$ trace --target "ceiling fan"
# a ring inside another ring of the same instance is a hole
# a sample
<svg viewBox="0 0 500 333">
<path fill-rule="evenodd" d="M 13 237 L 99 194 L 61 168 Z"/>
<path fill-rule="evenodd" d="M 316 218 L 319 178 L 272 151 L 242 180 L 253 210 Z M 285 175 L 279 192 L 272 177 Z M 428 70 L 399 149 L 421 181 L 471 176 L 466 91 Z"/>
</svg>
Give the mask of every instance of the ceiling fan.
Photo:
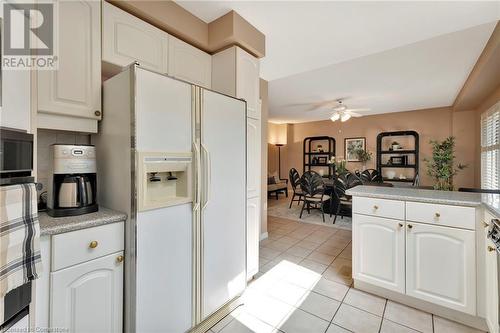
<svg viewBox="0 0 500 333">
<path fill-rule="evenodd" d="M 367 109 L 349 109 L 344 103 L 343 105 L 343 101 L 339 99 L 334 102 L 337 104 L 332 107 L 333 112 L 334 112 L 330 118 L 331 121 L 334 122 L 338 120 L 342 122 L 344 122 L 348 120 L 352 117 L 362 117 L 362 115 L 358 113 L 354 112 L 356 111 L 369 110 Z"/>
</svg>

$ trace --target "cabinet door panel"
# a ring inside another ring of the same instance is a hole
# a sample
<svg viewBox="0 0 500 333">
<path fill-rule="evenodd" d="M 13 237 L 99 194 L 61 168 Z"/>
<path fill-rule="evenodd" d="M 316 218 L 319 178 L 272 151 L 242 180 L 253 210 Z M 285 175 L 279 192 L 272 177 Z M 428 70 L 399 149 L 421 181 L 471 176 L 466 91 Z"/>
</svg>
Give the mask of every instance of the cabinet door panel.
<svg viewBox="0 0 500 333">
<path fill-rule="evenodd" d="M 260 121 L 252 118 L 247 118 L 247 195 L 249 199 L 260 195 L 261 169 L 261 126 Z"/>
<path fill-rule="evenodd" d="M 490 251 L 488 247 L 494 247 L 494 245 L 489 238 L 486 242 L 486 248 L 483 250 L 486 256 L 485 260 L 486 274 L 486 281 L 485 285 L 486 289 L 486 319 L 489 329 L 491 333 L 499 333 L 499 298 L 494 296 L 498 294 L 498 268 L 497 255 L 496 251 Z"/>
<path fill-rule="evenodd" d="M 236 60 L 237 72 L 236 84 L 237 88 L 237 97 L 247 101 L 247 116 L 260 120 L 261 112 L 259 105 L 259 63 L 258 59 L 239 48 L 236 48 L 237 52 Z"/>
<path fill-rule="evenodd" d="M 169 40 L 169 51 L 168 74 L 175 77 L 203 87 L 210 88 L 211 86 L 211 55 L 208 54 L 170 35 Z"/>
<path fill-rule="evenodd" d="M 247 279 L 251 279 L 254 275 L 258 273 L 259 267 L 259 249 L 260 227 L 260 197 L 255 197 L 257 198 L 247 199 L 247 233 L 246 231 L 247 239 Z"/>
<path fill-rule="evenodd" d="M 392 290 L 404 293 L 405 288 L 404 269 L 405 261 L 404 248 L 404 222 L 390 219 L 361 215 L 357 214 L 353 214 L 353 271 L 354 279 L 359 280 Z"/>
<path fill-rule="evenodd" d="M 466 313 L 475 314 L 476 308 L 476 288 L 475 235 L 473 231 L 417 223 L 407 222 L 406 236 L 407 248 L 406 253 L 407 257 L 406 276 L 407 294 L 411 296 Z"/>
<path fill-rule="evenodd" d="M 100 119 L 101 103 L 101 46 L 100 29 L 101 23 L 100 2 L 79 0 L 75 1 L 55 1 L 59 11 L 58 20 L 58 31 L 59 35 L 57 39 L 59 52 L 58 59 L 58 70 L 44 71 L 38 71 L 38 111 L 48 113 L 95 119 Z"/>
<path fill-rule="evenodd" d="M 122 332 L 123 290 L 123 263 L 117 261 L 117 257 L 123 255 L 123 251 L 51 273 L 51 300 L 50 323 L 51 327 L 65 329 L 71 332 Z"/>
<path fill-rule="evenodd" d="M 102 60 L 114 64 L 121 66 L 126 66 L 133 62 L 137 61 L 143 67 L 162 73 L 166 73 L 168 61 L 168 34 L 145 22 L 106 2 L 103 2 L 103 30 L 102 35 L 103 41 Z"/>
</svg>

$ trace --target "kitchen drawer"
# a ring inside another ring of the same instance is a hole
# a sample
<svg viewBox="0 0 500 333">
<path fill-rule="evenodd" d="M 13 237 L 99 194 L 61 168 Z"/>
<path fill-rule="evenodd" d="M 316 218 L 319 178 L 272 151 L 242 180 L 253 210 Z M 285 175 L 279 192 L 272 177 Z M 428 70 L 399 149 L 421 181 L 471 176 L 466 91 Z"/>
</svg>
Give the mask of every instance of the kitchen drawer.
<svg viewBox="0 0 500 333">
<path fill-rule="evenodd" d="M 424 223 L 461 228 L 466 229 L 475 230 L 475 208 L 471 207 L 467 207 L 426 203 L 412 202 L 406 202 L 406 220 Z"/>
<path fill-rule="evenodd" d="M 56 271 L 63 268 L 90 260 L 123 250 L 124 248 L 124 222 L 119 222 L 70 232 L 56 235 L 52 237 L 52 266 L 51 271 Z"/>
<path fill-rule="evenodd" d="M 404 220 L 405 218 L 405 206 L 404 201 L 381 199 L 365 197 L 353 197 L 353 213 L 382 217 Z"/>
</svg>

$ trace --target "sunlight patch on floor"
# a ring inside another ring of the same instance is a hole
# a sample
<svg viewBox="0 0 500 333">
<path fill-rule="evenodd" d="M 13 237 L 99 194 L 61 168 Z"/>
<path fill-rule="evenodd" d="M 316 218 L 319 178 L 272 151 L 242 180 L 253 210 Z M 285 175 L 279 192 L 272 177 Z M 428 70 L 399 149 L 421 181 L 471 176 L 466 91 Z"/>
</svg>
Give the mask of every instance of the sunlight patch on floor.
<svg viewBox="0 0 500 333">
<path fill-rule="evenodd" d="M 235 320 L 249 329 L 254 332 L 275 332 L 274 327 L 278 327 L 285 322 L 297 307 L 301 304 L 321 278 L 321 275 L 299 265 L 286 260 L 282 260 L 271 269 L 249 285 L 242 297 L 244 305 L 240 308 Z"/>
</svg>

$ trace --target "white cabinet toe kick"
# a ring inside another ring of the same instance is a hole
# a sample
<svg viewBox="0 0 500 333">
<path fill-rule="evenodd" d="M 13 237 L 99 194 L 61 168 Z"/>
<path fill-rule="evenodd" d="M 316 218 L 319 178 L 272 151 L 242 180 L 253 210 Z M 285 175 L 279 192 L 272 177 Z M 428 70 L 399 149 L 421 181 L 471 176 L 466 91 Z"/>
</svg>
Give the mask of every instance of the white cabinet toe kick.
<svg viewBox="0 0 500 333">
<path fill-rule="evenodd" d="M 365 197 L 353 195 L 353 277 L 355 287 L 428 312 L 483 330 L 489 330 L 485 321 L 487 298 L 493 296 L 485 294 L 485 257 L 483 249 L 486 245 L 486 239 L 484 234 L 483 211 L 481 207 L 461 206 Z"/>
</svg>

